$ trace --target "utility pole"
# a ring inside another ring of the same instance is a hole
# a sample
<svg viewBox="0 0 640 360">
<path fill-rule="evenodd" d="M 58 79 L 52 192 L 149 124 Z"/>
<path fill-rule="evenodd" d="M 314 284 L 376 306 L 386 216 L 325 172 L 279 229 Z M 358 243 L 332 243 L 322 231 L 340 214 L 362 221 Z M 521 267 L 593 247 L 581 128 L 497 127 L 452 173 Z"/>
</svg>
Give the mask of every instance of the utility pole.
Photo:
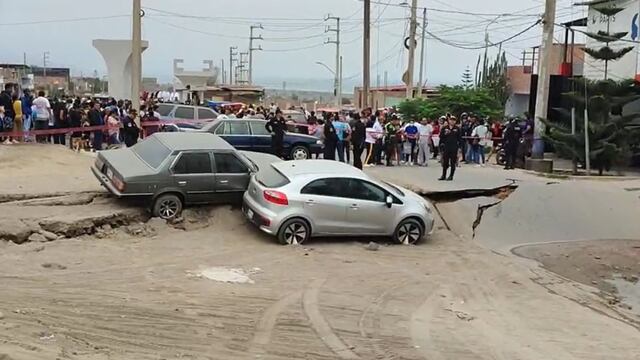
<svg viewBox="0 0 640 360">
<path fill-rule="evenodd" d="M 363 44 L 363 74 L 362 107 L 365 108 L 369 107 L 370 79 L 370 18 L 371 0 L 364 0 L 364 21 Z M 385 84 L 386 82 L 386 72 L 385 74 Z"/>
<path fill-rule="evenodd" d="M 248 83 L 247 82 L 245 75 L 247 72 L 247 65 L 248 61 L 247 60 L 249 53 L 250 52 L 240 52 L 239 55 L 239 64 L 237 68 L 238 69 L 237 73 L 238 73 L 237 83 L 242 84 Z"/>
<path fill-rule="evenodd" d="M 141 0 L 133 0 L 132 23 L 132 69 L 131 94 L 132 108 L 136 110 L 140 110 L 140 96 L 142 73 L 142 34 L 141 23 L 142 17 Z M 140 121 L 138 117 L 138 126 Z"/>
<path fill-rule="evenodd" d="M 43 54 L 43 76 L 46 77 L 47 75 L 47 68 L 49 61 L 50 57 L 50 53 L 49 51 L 45 51 Z"/>
<path fill-rule="evenodd" d="M 229 84 L 233 84 L 234 82 L 234 67 L 233 65 L 236 60 L 237 52 L 237 46 L 231 46 L 229 56 L 230 54 L 229 63 Z M 235 77 L 237 81 L 237 74 Z"/>
<path fill-rule="evenodd" d="M 546 118 L 548 110 L 548 104 L 550 77 L 551 52 L 553 47 L 554 35 L 554 26 L 556 11 L 556 0 L 545 0 L 545 11 L 543 21 L 543 37 L 539 57 L 540 61 L 538 75 L 537 91 L 535 111 L 534 137 L 532 155 L 532 159 L 544 159 L 544 142 L 542 136 L 545 130 L 541 118 Z"/>
<path fill-rule="evenodd" d="M 408 67 L 407 71 L 406 88 L 406 98 L 410 99 L 413 98 L 414 75 L 415 55 L 416 41 L 417 15 L 417 0 L 412 0 L 411 11 L 410 25 L 409 46 Z"/>
<path fill-rule="evenodd" d="M 253 40 L 263 40 L 262 35 L 254 37 L 254 29 L 263 29 L 262 24 L 256 25 L 250 25 L 249 51 L 248 80 L 249 84 L 253 84 L 253 51 L 258 50 L 262 50 L 261 44 L 256 48 L 253 47 Z"/>
<path fill-rule="evenodd" d="M 226 83 L 226 75 L 225 70 L 224 59 L 222 59 L 221 62 L 221 72 L 222 76 L 221 83 L 224 84 Z"/>
<path fill-rule="evenodd" d="M 325 43 L 329 44 L 330 43 L 336 44 L 336 57 L 335 80 L 336 102 L 336 106 L 340 109 L 342 105 L 342 80 L 340 74 L 341 74 L 340 63 L 340 17 L 327 16 L 324 21 L 332 20 L 336 20 L 336 27 L 334 28 L 328 26 L 325 32 L 336 32 L 336 39 L 337 40 L 333 41 L 329 38 Z"/>
<path fill-rule="evenodd" d="M 427 22 L 427 9 L 423 7 L 423 21 L 422 25 L 421 46 L 420 67 L 419 71 L 419 75 L 418 92 L 417 97 L 421 99 L 423 92 L 423 79 L 424 73 L 425 51 L 425 42 Z"/>
</svg>

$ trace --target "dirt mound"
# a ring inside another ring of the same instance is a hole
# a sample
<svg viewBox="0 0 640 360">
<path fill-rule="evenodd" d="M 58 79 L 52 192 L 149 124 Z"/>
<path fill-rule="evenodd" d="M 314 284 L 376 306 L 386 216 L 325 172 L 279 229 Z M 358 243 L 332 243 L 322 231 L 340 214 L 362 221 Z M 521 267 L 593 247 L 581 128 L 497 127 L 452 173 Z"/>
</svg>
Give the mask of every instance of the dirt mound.
<svg viewBox="0 0 640 360">
<path fill-rule="evenodd" d="M 84 153 L 76 153 L 61 145 L 45 145 L 32 144 L 28 145 L 22 145 L 0 146 L 0 194 L 34 194 L 43 193 L 100 190 L 99 184 L 90 171 L 90 167 L 94 161 L 92 154 Z"/>
</svg>

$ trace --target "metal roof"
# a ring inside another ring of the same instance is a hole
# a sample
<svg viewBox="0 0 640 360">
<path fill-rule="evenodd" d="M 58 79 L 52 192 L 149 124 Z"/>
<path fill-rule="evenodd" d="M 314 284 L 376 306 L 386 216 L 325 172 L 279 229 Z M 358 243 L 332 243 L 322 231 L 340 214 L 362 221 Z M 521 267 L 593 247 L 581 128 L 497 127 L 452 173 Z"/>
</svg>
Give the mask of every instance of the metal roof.
<svg viewBox="0 0 640 360">
<path fill-rule="evenodd" d="M 343 176 L 361 178 L 367 178 L 367 175 L 353 166 L 338 161 L 328 160 L 299 160 L 295 161 L 286 161 L 273 164 L 275 168 L 287 177 L 312 174 L 325 174 L 329 177 L 338 177 Z"/>
<path fill-rule="evenodd" d="M 165 132 L 160 133 L 155 133 L 152 135 L 170 149 L 179 151 L 186 150 L 233 150 L 233 147 L 219 136 L 204 132 Z"/>
</svg>

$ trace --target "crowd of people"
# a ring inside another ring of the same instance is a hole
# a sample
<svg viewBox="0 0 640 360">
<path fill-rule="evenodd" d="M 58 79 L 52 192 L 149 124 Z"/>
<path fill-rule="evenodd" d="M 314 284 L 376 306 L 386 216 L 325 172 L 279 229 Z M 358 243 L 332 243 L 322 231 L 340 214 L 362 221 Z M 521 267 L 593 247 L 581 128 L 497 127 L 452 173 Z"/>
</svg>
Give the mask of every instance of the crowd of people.
<svg viewBox="0 0 640 360">
<path fill-rule="evenodd" d="M 529 119 L 524 123 L 512 119 L 506 122 L 495 121 L 472 114 L 462 113 L 458 118 L 450 113 L 435 119 L 405 117 L 394 108 L 374 111 L 368 108 L 358 112 L 308 112 L 302 108 L 298 110 L 306 120 L 306 125 L 295 122 L 275 105 L 269 106 L 243 106 L 236 108 L 228 106 L 217 109 L 220 114 L 219 119 L 241 118 L 245 117 L 267 119 L 266 128 L 272 135 L 273 154 L 282 154 L 284 133 L 294 124 L 296 131 L 319 137 L 324 145 L 323 158 L 351 163 L 352 158 L 354 167 L 361 168 L 371 166 L 428 166 L 430 160 L 437 160 L 442 166 L 441 180 L 452 180 L 459 162 L 483 166 L 497 152 L 506 169 L 514 169 L 520 145 L 532 136 L 533 124 Z M 150 100 L 138 110 L 132 108 L 130 101 L 108 98 L 96 99 L 64 97 L 50 99 L 41 91 L 34 97 L 28 89 L 19 95 L 12 86 L 6 86 L 0 97 L 0 133 L 8 134 L 0 139 L 5 144 L 24 142 L 49 142 L 65 145 L 69 134 L 72 147 L 76 149 L 101 150 L 106 147 L 124 145 L 133 146 L 143 133 L 138 124 L 152 123 L 160 121 L 156 103 Z M 46 135 L 29 135 L 34 130 L 80 128 L 95 127 L 86 131 L 61 131 Z M 145 129 L 146 135 L 157 131 L 158 127 L 151 126 Z"/>
<path fill-rule="evenodd" d="M 373 112 L 371 108 L 359 112 L 307 113 L 308 132 L 322 139 L 324 143 L 323 159 L 350 162 L 352 154 L 354 166 L 361 169 L 368 166 L 397 166 L 401 165 L 416 166 L 428 166 L 430 160 L 436 160 L 441 163 L 443 170 L 440 180 L 453 180 L 458 161 L 483 167 L 495 153 L 500 152 L 506 170 L 514 168 L 520 144 L 528 137 L 532 135 L 534 125 L 528 120 L 524 126 L 514 118 L 506 122 L 484 120 L 477 115 L 464 113 L 460 115 L 460 122 L 454 115 L 448 114 L 432 120 L 425 118 L 419 119 L 405 118 L 392 108 Z M 266 129 L 273 133 L 274 154 L 281 154 L 282 138 L 287 122 L 279 109 L 265 114 L 269 122 Z"/>
<path fill-rule="evenodd" d="M 4 135 L 1 142 L 6 145 L 27 142 L 50 143 L 68 145 L 78 150 L 82 149 L 94 151 L 102 150 L 106 147 L 122 145 L 132 146 L 137 142 L 142 132 L 138 125 L 139 121 L 159 121 L 159 115 L 156 110 L 158 105 L 143 105 L 139 111 L 132 108 L 130 101 L 111 98 L 88 98 L 72 97 L 48 98 L 42 90 L 34 96 L 29 89 L 25 89 L 22 93 L 18 93 L 13 86 L 7 85 L 0 95 L 0 135 Z M 54 130 L 52 134 L 42 135 L 37 130 Z M 81 130 L 67 131 L 63 129 L 79 129 Z M 86 131 L 79 128 L 92 128 Z"/>
</svg>

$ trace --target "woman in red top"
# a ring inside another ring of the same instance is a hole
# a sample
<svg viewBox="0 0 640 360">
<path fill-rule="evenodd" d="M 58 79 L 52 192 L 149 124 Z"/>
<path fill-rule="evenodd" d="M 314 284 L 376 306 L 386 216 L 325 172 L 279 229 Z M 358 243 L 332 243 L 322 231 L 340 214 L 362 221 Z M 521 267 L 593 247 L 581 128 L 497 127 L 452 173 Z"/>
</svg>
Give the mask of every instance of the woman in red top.
<svg viewBox="0 0 640 360">
<path fill-rule="evenodd" d="M 492 137 L 494 138 L 493 143 L 493 147 L 496 148 L 500 141 L 499 139 L 503 138 L 502 137 L 503 130 L 502 126 L 499 121 L 496 120 L 492 122 L 491 129 Z"/>
<path fill-rule="evenodd" d="M 433 119 L 432 124 L 433 131 L 432 133 L 432 137 L 430 143 L 431 147 L 431 151 L 433 155 L 433 159 L 436 159 L 438 155 L 439 151 L 439 143 L 440 127 L 441 127 L 438 121 Z"/>
</svg>

